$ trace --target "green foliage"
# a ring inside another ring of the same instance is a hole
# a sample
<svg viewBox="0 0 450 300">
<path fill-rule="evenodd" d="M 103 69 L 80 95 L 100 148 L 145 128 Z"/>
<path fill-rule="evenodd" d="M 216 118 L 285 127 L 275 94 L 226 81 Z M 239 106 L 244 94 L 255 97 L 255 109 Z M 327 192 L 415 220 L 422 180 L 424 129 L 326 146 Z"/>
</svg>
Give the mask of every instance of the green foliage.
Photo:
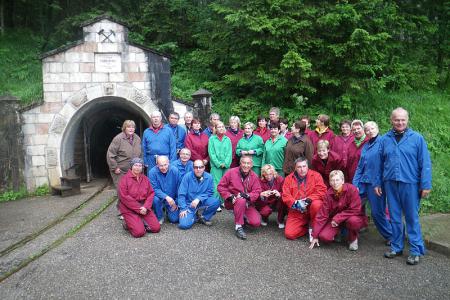
<svg viewBox="0 0 450 300">
<path fill-rule="evenodd" d="M 49 194 L 50 190 L 48 185 L 43 185 L 39 187 L 33 192 L 28 192 L 26 188 L 25 187 L 21 187 L 18 191 L 9 190 L 4 192 L 0 195 L 0 202 L 13 201 L 21 199 L 26 197 L 39 196 L 44 196 Z"/>
<path fill-rule="evenodd" d="M 42 100 L 42 69 L 39 57 L 39 50 L 43 40 L 28 30 L 18 30 L 16 31 L 8 31 L 4 36 L 0 36 L 0 95 L 9 94 L 20 98 L 23 103 L 28 103 Z"/>
</svg>

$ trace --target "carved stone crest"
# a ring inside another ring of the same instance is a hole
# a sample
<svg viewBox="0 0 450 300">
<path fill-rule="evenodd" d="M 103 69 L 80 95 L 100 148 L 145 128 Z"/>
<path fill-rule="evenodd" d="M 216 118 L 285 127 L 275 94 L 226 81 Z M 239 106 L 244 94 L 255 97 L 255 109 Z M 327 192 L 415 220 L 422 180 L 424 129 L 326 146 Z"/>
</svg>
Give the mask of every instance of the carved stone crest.
<svg viewBox="0 0 450 300">
<path fill-rule="evenodd" d="M 135 90 L 131 99 L 137 103 L 141 104 L 145 103 L 148 99 L 149 98 L 140 92 L 141 91 Z"/>
<path fill-rule="evenodd" d="M 85 91 L 79 93 L 77 93 L 71 97 L 70 101 L 75 107 L 79 107 L 80 106 L 87 101 L 87 95 Z"/>
<path fill-rule="evenodd" d="M 104 85 L 104 95 L 109 95 L 107 96 L 113 95 L 115 91 L 115 87 L 114 84 L 110 83 L 108 83 Z"/>
<path fill-rule="evenodd" d="M 66 126 L 66 122 L 65 118 L 60 115 L 56 115 L 54 120 L 49 131 L 50 133 L 54 133 L 58 134 L 62 133 L 65 126 Z"/>
<path fill-rule="evenodd" d="M 52 167 L 58 166 L 57 165 L 57 152 L 55 148 L 46 148 L 46 156 L 47 168 Z"/>
</svg>

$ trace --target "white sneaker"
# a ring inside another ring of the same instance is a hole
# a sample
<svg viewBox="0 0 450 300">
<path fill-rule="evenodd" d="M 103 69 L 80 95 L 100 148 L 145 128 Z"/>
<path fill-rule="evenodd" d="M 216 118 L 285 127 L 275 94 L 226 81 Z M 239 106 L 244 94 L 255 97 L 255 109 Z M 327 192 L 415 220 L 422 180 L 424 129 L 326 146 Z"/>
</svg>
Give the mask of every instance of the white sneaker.
<svg viewBox="0 0 450 300">
<path fill-rule="evenodd" d="M 358 241 L 356 238 L 354 241 L 349 244 L 349 249 L 350 251 L 354 251 L 358 250 Z"/>
<path fill-rule="evenodd" d="M 284 223 L 280 223 L 279 225 L 278 223 L 278 228 L 280 229 L 284 229 L 285 228 L 285 224 Z"/>
<path fill-rule="evenodd" d="M 266 222 L 262 220 L 261 221 L 261 226 L 267 226 L 267 222 Z"/>
<path fill-rule="evenodd" d="M 162 219 L 158 221 L 161 226 L 164 222 L 164 218 L 162 218 Z"/>
<path fill-rule="evenodd" d="M 218 212 L 222 212 L 222 208 L 219 206 L 216 211 Z"/>
<path fill-rule="evenodd" d="M 312 232 L 312 228 L 310 228 L 308 229 L 309 237 L 309 242 L 311 243 L 313 241 Z"/>
</svg>

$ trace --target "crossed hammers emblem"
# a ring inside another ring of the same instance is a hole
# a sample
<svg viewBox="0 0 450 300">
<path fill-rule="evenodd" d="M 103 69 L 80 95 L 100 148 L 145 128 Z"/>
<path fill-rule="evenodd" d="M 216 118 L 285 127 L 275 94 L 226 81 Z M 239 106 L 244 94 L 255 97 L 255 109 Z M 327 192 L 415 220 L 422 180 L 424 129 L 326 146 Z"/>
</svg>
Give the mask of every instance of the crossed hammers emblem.
<svg viewBox="0 0 450 300">
<path fill-rule="evenodd" d="M 115 32 L 111 30 L 108 32 L 107 32 L 103 29 L 102 29 L 98 32 L 98 36 L 99 35 L 104 37 L 101 43 L 113 43 L 112 36 L 115 36 Z"/>
</svg>

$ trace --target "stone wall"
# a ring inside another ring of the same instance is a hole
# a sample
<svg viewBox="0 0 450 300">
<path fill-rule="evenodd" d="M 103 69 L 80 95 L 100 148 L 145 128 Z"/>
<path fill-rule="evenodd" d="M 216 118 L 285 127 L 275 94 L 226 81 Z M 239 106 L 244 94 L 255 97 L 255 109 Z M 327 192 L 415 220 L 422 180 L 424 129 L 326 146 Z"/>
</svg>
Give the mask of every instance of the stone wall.
<svg viewBox="0 0 450 300">
<path fill-rule="evenodd" d="M 42 56 L 43 86 L 44 104 L 23 112 L 23 137 L 25 153 L 25 178 L 28 189 L 33 189 L 43 184 L 57 185 L 61 175 L 65 175 L 62 169 L 71 167 L 73 158 L 67 159 L 62 151 L 65 133 L 73 131 L 79 122 L 74 122 L 73 117 L 78 120 L 83 109 L 92 101 L 101 101 L 106 97 L 119 97 L 130 102 L 147 117 L 151 111 L 159 108 L 166 113 L 173 109 L 170 93 L 170 59 L 151 49 L 128 43 L 128 28 L 108 18 L 104 18 L 83 26 L 83 40 L 49 52 Z"/>
<path fill-rule="evenodd" d="M 9 96 L 2 96 L 0 99 L 0 140 L 2 141 L 2 145 L 0 153 L 0 192 L 13 188 L 16 192 L 23 184 L 24 155 L 22 148 L 22 140 L 21 127 L 18 109 L 19 109 L 19 103 L 16 98 Z"/>
</svg>

